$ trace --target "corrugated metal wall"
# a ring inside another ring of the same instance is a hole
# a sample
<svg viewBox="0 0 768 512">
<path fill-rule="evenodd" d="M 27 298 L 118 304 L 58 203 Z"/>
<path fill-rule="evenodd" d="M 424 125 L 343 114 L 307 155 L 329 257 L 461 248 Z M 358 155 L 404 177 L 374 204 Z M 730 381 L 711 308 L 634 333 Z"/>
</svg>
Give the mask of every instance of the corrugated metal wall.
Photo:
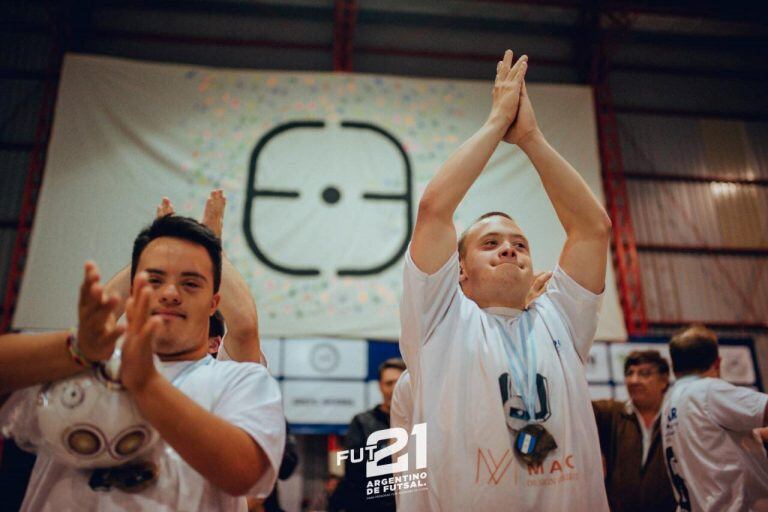
<svg viewBox="0 0 768 512">
<path fill-rule="evenodd" d="M 664 118 L 656 116 L 623 115 L 620 122 L 623 157 L 629 178 L 628 184 L 631 211 L 640 258 L 647 312 L 650 322 L 665 323 L 693 320 L 726 324 L 755 324 L 768 322 L 768 193 L 767 124 L 727 120 Z"/>
<path fill-rule="evenodd" d="M 14 243 L 29 157 L 34 139 L 43 86 L 42 80 L 46 67 L 51 37 L 39 28 L 47 17 L 41 3 L 33 2 L 6 2 L 0 2 L 0 11 L 3 15 L 2 29 L 0 33 L 0 307 L 5 293 L 8 270 Z"/>
</svg>

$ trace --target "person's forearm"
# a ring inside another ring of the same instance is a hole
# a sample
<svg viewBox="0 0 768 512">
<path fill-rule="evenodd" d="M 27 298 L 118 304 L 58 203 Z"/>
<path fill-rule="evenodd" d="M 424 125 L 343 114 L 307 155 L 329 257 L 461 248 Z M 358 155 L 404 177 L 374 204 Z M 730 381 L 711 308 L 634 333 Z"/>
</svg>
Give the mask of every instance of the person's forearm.
<svg viewBox="0 0 768 512">
<path fill-rule="evenodd" d="M 605 209 L 576 170 L 547 142 L 539 130 L 519 143 L 520 148 L 524 151 L 536 169 L 546 192 L 567 235 L 590 235 L 607 236 L 610 229 L 610 221 Z"/>
<path fill-rule="evenodd" d="M 119 301 L 114 310 L 115 316 L 119 318 L 124 313 L 126 300 L 130 295 L 130 272 L 131 268 L 128 264 L 115 274 L 105 285 L 105 290 L 108 295 L 112 295 L 118 297 Z"/>
<path fill-rule="evenodd" d="M 261 358 L 261 353 L 258 329 L 258 318 L 256 306 L 248 286 L 244 279 L 228 259 L 224 256 L 223 261 L 220 310 L 224 318 L 227 328 L 227 336 L 225 337 L 226 351 L 234 361 L 246 361 L 259 362 Z"/>
<path fill-rule="evenodd" d="M 6 393 L 36 384 L 62 379 L 83 371 L 84 368 L 75 363 L 67 348 L 66 342 L 69 332 L 59 332 L 36 334 L 9 334 L 0 336 L 0 393 Z"/>
<path fill-rule="evenodd" d="M 269 468 L 270 462 L 262 449 L 244 430 L 205 410 L 176 388 L 161 375 L 157 374 L 140 390 L 131 392 L 142 415 L 153 425 L 160 435 L 188 464 L 209 481 L 231 495 L 241 495 L 248 491 Z"/>
<path fill-rule="evenodd" d="M 420 201 L 419 216 L 426 214 L 451 220 L 456 209 L 467 192 L 484 168 L 507 130 L 509 121 L 501 115 L 492 115 L 477 132 L 462 144 L 449 158 L 438 171 L 429 183 Z"/>
</svg>

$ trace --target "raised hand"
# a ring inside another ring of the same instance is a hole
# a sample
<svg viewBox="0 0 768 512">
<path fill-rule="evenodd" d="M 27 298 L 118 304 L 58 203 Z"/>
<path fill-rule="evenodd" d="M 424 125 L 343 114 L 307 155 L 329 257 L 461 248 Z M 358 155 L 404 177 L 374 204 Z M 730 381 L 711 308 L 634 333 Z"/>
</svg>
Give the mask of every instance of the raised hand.
<svg viewBox="0 0 768 512">
<path fill-rule="evenodd" d="M 546 291 L 546 286 L 552 275 L 551 271 L 534 273 L 534 280 L 525 300 L 526 308 L 536 299 Z"/>
<path fill-rule="evenodd" d="M 124 327 L 117 324 L 116 308 L 119 301 L 118 297 L 107 294 L 100 282 L 99 270 L 94 262 L 88 260 L 84 267 L 84 278 L 80 290 L 78 313 L 79 318 L 77 340 L 79 351 L 90 361 L 99 361 L 108 359 L 113 352 L 117 339 L 124 333 Z"/>
<path fill-rule="evenodd" d="M 163 216 L 175 214 L 175 210 L 169 198 L 167 197 L 163 197 L 161 203 L 157 206 L 156 211 L 156 218 L 165 217 Z"/>
<path fill-rule="evenodd" d="M 120 377 L 123 384 L 130 392 L 142 391 L 153 378 L 162 377 L 155 367 L 153 359 L 153 339 L 156 331 L 162 321 L 159 317 L 150 316 L 150 299 L 152 290 L 148 283 L 146 273 L 142 272 L 135 277 L 131 295 L 126 305 L 127 328 L 124 341 L 121 347 Z"/>
<path fill-rule="evenodd" d="M 497 71 L 492 94 L 493 101 L 490 118 L 500 117 L 504 119 L 507 125 L 512 124 L 516 117 L 518 112 L 523 81 L 527 70 L 527 62 L 528 58 L 525 54 L 512 66 L 513 51 L 507 50 L 504 55 L 503 60 L 498 62 L 497 67 Z"/>
<path fill-rule="evenodd" d="M 525 83 L 523 80 L 520 96 L 520 101 L 517 116 L 502 139 L 506 142 L 519 145 L 524 142 L 532 136 L 540 132 L 530 98 L 528 95 Z"/>
<path fill-rule="evenodd" d="M 222 189 L 215 189 L 210 194 L 206 202 L 202 220 L 201 223 L 208 227 L 210 229 L 220 238 L 222 237 L 224 213 L 226 204 L 226 200 Z"/>
</svg>

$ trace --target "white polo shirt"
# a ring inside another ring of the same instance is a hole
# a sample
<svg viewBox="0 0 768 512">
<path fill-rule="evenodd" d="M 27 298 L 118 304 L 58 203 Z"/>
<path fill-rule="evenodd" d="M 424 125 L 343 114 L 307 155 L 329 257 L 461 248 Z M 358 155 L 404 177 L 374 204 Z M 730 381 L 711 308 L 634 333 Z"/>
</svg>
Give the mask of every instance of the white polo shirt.
<svg viewBox="0 0 768 512">
<path fill-rule="evenodd" d="M 406 254 L 401 319 L 400 347 L 409 370 L 413 400 L 413 424 L 427 423 L 427 491 L 413 494 L 416 499 L 401 510 L 426 511 L 508 510 L 521 511 L 608 511 L 598 436 L 583 364 L 587 357 L 596 329 L 601 297 L 585 289 L 557 267 L 545 293 L 524 311 L 507 308 L 488 308 L 484 310 L 463 294 L 458 282 L 459 271 L 458 254 L 454 253 L 441 269 L 429 276 L 413 263 L 409 250 Z M 520 353 L 524 339 L 532 339 L 537 351 L 535 417 L 553 435 L 558 447 L 549 453 L 541 466 L 530 468 L 513 453 L 514 432 L 529 422 L 517 418 L 525 409 L 510 366 L 509 343 Z"/>
<path fill-rule="evenodd" d="M 762 445 L 753 434 L 752 430 L 763 426 L 767 395 L 748 388 L 735 386 L 721 379 L 686 376 L 676 381 L 667 394 L 662 409 L 662 437 L 667 468 L 678 503 L 678 510 L 725 512 L 768 510 L 768 458 Z"/>
</svg>

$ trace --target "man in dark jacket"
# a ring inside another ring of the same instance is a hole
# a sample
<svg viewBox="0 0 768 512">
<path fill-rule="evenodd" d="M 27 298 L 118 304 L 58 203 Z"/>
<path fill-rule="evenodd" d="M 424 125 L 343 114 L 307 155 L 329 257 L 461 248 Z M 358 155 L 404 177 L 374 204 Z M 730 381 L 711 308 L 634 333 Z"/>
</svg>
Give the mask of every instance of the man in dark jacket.
<svg viewBox="0 0 768 512">
<path fill-rule="evenodd" d="M 401 358 L 390 358 L 379 366 L 379 386 L 384 401 L 372 409 L 356 415 L 352 420 L 345 438 L 345 448 L 351 450 L 359 450 L 365 446 L 369 435 L 376 431 L 390 428 L 390 406 L 395 385 L 400 375 L 405 369 L 405 364 Z M 348 512 L 359 511 L 395 511 L 396 507 L 394 495 L 378 497 L 368 499 L 366 495 L 366 462 L 351 463 L 348 459 L 345 469 L 345 475 L 338 488 L 336 497 L 340 499 L 340 509 Z M 392 461 L 388 458 L 384 458 L 378 465 L 383 465 Z M 383 448 L 388 441 L 382 441 L 377 448 Z M 392 475 L 380 475 L 378 479 L 387 478 Z"/>
<path fill-rule="evenodd" d="M 593 402 L 605 468 L 605 484 L 611 510 L 615 512 L 637 512 L 646 511 L 663 512 L 676 510 L 676 504 L 665 466 L 660 431 L 659 413 L 665 392 L 669 386 L 669 364 L 656 350 L 630 352 L 624 364 L 625 381 L 630 398 L 627 402 L 604 400 Z"/>
</svg>

